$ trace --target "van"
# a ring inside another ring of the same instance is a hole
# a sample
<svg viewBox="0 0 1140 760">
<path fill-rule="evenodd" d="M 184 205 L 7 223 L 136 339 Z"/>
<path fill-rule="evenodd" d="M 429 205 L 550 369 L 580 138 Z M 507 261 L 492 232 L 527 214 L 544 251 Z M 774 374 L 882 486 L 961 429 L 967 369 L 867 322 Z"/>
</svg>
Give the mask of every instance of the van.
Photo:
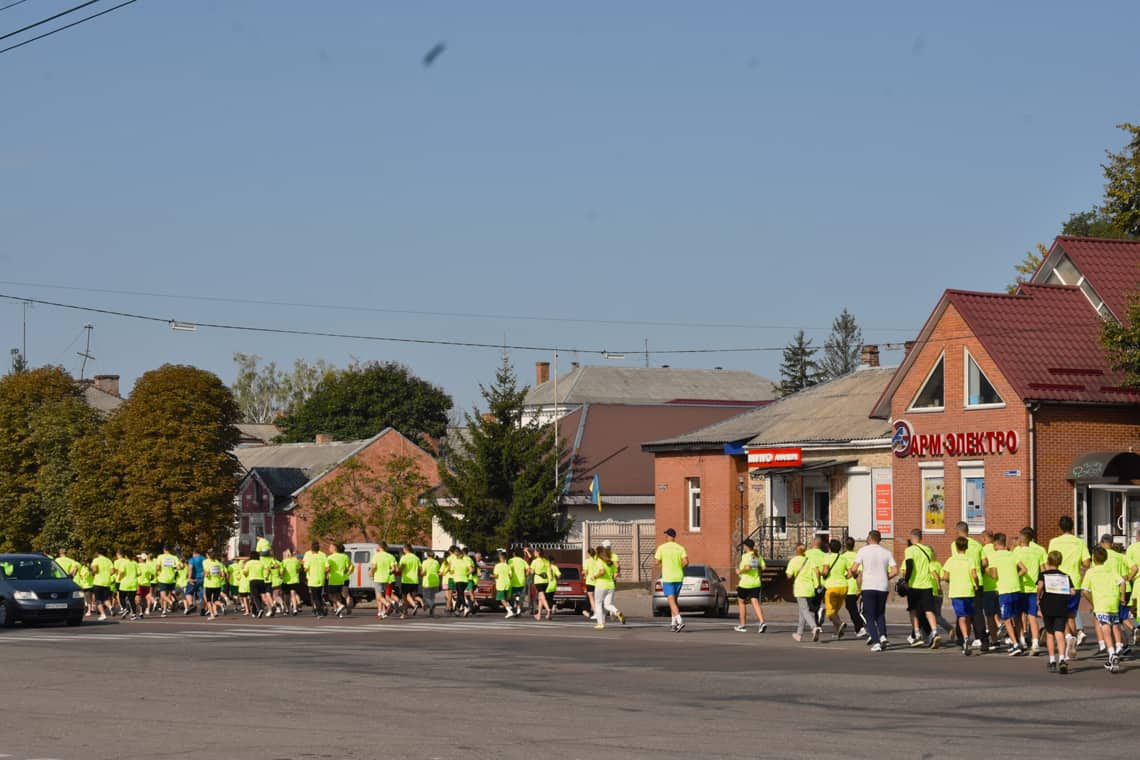
<svg viewBox="0 0 1140 760">
<path fill-rule="evenodd" d="M 380 544 L 363 542 L 356 543 L 345 543 L 345 552 L 350 558 L 354 566 L 354 570 L 350 578 L 349 590 L 352 597 L 358 601 L 375 600 L 375 588 L 372 578 L 372 559 Z M 398 559 L 403 552 L 403 544 L 386 544 L 386 550 Z M 421 558 L 432 551 L 427 547 L 413 545 L 412 550 Z"/>
</svg>

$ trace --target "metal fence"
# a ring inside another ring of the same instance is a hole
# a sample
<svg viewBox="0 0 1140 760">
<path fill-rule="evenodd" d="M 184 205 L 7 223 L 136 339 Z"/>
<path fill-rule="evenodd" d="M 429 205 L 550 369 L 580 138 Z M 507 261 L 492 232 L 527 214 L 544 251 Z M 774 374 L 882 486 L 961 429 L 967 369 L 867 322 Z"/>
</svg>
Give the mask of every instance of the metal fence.
<svg viewBox="0 0 1140 760">
<path fill-rule="evenodd" d="M 836 525 L 819 525 L 811 522 L 787 523 L 780 519 L 773 519 L 765 523 L 761 523 L 749 537 L 755 541 L 760 552 L 767 560 L 787 560 L 794 556 L 796 545 L 802 543 L 809 547 L 813 538 L 819 536 L 826 542 L 833 538 L 843 541 L 848 535 L 848 527 Z"/>
</svg>

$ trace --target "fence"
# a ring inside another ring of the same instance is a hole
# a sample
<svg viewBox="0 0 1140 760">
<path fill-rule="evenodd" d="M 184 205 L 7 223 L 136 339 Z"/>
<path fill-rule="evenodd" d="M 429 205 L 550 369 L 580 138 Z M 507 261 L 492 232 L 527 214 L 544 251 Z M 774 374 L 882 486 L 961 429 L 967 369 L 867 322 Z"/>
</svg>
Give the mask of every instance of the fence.
<svg viewBox="0 0 1140 760">
<path fill-rule="evenodd" d="M 584 561 L 586 549 L 590 547 L 596 547 L 606 540 L 610 541 L 613 549 L 623 560 L 619 582 L 628 582 L 641 583 L 649 581 L 653 572 L 653 557 L 656 545 L 655 521 L 648 520 L 626 522 L 604 521 L 587 521 L 582 523 L 582 556 Z"/>
<path fill-rule="evenodd" d="M 844 541 L 848 534 L 848 527 L 835 525 L 819 526 L 813 523 L 785 523 L 783 519 L 774 519 L 762 524 L 749 536 L 756 541 L 758 549 L 767 560 L 787 560 L 795 555 L 795 546 L 801 542 L 809 547 L 813 538 L 819 536 L 826 542 L 833 538 Z"/>
</svg>

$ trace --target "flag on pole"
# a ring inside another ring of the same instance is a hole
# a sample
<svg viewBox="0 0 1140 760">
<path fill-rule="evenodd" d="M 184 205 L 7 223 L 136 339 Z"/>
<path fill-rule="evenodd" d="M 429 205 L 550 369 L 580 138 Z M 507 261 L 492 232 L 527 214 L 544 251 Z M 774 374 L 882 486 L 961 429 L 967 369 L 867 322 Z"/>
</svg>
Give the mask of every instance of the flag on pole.
<svg viewBox="0 0 1140 760">
<path fill-rule="evenodd" d="M 590 484 L 589 491 L 592 502 L 596 504 L 599 512 L 602 512 L 602 503 L 600 489 L 599 478 L 597 474 L 595 474 Z"/>
</svg>

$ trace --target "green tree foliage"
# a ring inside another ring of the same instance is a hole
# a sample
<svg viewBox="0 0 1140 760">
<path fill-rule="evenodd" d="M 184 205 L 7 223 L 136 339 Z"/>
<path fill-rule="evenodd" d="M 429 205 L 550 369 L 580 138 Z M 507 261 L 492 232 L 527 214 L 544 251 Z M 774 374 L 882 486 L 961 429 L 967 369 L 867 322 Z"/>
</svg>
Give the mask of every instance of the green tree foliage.
<svg viewBox="0 0 1140 760">
<path fill-rule="evenodd" d="M 565 457 L 560 442 L 556 444 L 552 425 L 522 424 L 525 387 L 520 389 L 508 357 L 504 355 L 493 386 L 479 386 L 488 409 L 484 415 L 475 410 L 465 416 L 467 425 L 465 437 L 448 441 L 438 471 L 447 496 L 455 501 L 455 507 L 437 502 L 431 510 L 445 530 L 467 546 L 487 550 L 524 541 L 543 542 L 562 540 L 569 529 L 560 506 L 560 485 L 555 482 L 555 465 Z"/>
<path fill-rule="evenodd" d="M 1109 362 L 1114 369 L 1126 373 L 1122 386 L 1132 388 L 1140 388 L 1140 296 L 1134 296 L 1129 301 L 1128 314 L 1123 323 L 1110 319 L 1106 320 L 1102 332 L 1102 342 L 1108 354 Z"/>
<path fill-rule="evenodd" d="M 845 308 L 833 321 L 832 331 L 825 343 L 823 356 L 820 362 L 820 368 L 825 378 L 836 378 L 854 371 L 859 365 L 863 340 L 861 331 L 854 317 Z"/>
<path fill-rule="evenodd" d="M 812 346 L 812 340 L 805 337 L 804 331 L 800 330 L 784 349 L 782 363 L 779 370 L 781 381 L 777 390 L 781 396 L 786 396 L 817 384 L 825 378 L 815 357 L 819 349 Z"/>
<path fill-rule="evenodd" d="M 1140 237 L 1140 125 L 1123 123 L 1116 126 L 1129 134 L 1124 149 L 1118 153 L 1107 152 L 1108 162 L 1102 166 L 1106 182 L 1103 209 L 1106 216 L 1111 219 L 1113 228 L 1127 237 Z"/>
<path fill-rule="evenodd" d="M 32 545 L 34 549 L 51 553 L 78 545 L 77 518 L 70 496 L 70 491 L 77 478 L 75 463 L 78 442 L 88 435 L 97 434 L 102 426 L 101 416 L 81 397 L 68 397 L 55 404 L 45 405 L 33 416 L 31 442 L 36 451 L 37 469 L 37 489 L 42 526 Z"/>
<path fill-rule="evenodd" d="M 355 456 L 338 467 L 336 474 L 310 489 L 309 503 L 302 508 L 300 517 L 310 521 L 310 535 L 322 540 L 344 541 L 359 533 L 365 542 L 425 544 L 430 536 L 431 521 L 429 511 L 419 501 L 431 489 L 431 482 L 419 471 L 417 459 L 410 456 L 393 455 L 375 472 Z"/>
<path fill-rule="evenodd" d="M 428 438 L 438 440 L 445 434 L 448 423 L 448 413 L 454 404 L 451 397 L 440 388 L 416 376 L 405 366 L 392 362 L 380 363 L 374 362 L 354 366 L 324 376 L 317 384 L 310 397 L 278 421 L 283 430 L 282 440 L 289 442 L 312 441 L 317 434 L 327 434 L 338 440 L 352 440 L 368 438 L 391 426 L 418 444 L 429 447 Z"/>
<path fill-rule="evenodd" d="M 98 425 L 98 419 L 86 409 L 80 390 L 69 375 L 60 367 L 44 367 L 10 374 L 0 379 L 0 438 L 4 443 L 0 448 L 0 551 L 58 548 L 45 544 L 68 534 L 65 499 L 61 499 L 61 491 L 73 477 L 69 461 L 71 446 L 85 431 Z"/>
<path fill-rule="evenodd" d="M 1021 284 L 1028 281 L 1038 268 L 1048 254 L 1048 250 L 1043 243 L 1037 243 L 1034 251 L 1028 251 L 1021 262 L 1014 267 L 1017 274 L 1014 282 L 1007 287 L 1007 293 L 1012 294 L 1016 293 Z"/>
<path fill-rule="evenodd" d="M 129 398 L 106 419 L 101 436 L 88 436 L 78 445 L 77 480 L 72 493 L 76 509 L 84 515 L 77 529 L 89 549 L 155 547 L 165 544 L 201 549 L 219 546 L 229 537 L 238 515 L 235 503 L 238 463 L 228 451 L 237 444 L 239 411 L 231 391 L 213 374 L 190 366 L 166 365 L 140 376 Z"/>
<path fill-rule="evenodd" d="M 295 360 L 292 371 L 280 370 L 274 362 L 259 366 L 260 358 L 255 354 L 235 353 L 233 358 L 239 369 L 232 389 L 240 410 L 243 423 L 272 423 L 281 415 L 285 414 L 308 399 L 322 379 L 336 371 L 334 367 L 323 359 L 312 363 L 302 359 Z"/>
<path fill-rule="evenodd" d="M 1114 225 L 1112 218 L 1106 215 L 1102 208 L 1097 207 L 1090 210 L 1071 214 L 1069 218 L 1062 226 L 1062 235 L 1119 239 L 1128 237 Z M 1038 247 L 1045 247 L 1039 243 Z"/>
</svg>

